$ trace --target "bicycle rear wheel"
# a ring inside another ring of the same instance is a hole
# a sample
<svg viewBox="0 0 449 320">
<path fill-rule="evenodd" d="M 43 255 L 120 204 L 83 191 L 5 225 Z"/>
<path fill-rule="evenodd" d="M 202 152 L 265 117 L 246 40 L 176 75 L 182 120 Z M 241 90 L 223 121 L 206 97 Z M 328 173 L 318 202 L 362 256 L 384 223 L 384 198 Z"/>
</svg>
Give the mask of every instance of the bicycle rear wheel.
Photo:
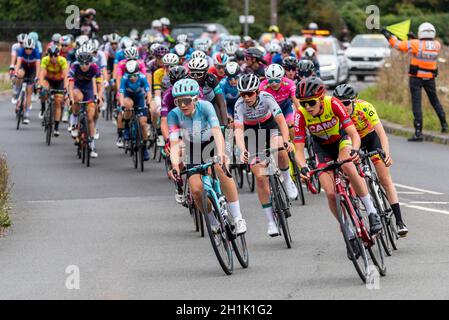
<svg viewBox="0 0 449 320">
<path fill-rule="evenodd" d="M 45 113 L 45 122 L 46 142 L 49 147 L 51 143 L 51 139 L 53 131 L 53 103 L 51 103 L 47 108 L 46 112 Z"/>
<path fill-rule="evenodd" d="M 303 185 L 301 181 L 300 171 L 296 162 L 294 158 L 290 157 L 292 168 L 293 166 L 293 175 L 292 179 L 298 190 L 298 195 L 297 200 L 300 200 L 301 204 L 304 205 L 305 205 L 304 189 Z"/>
<path fill-rule="evenodd" d="M 25 96 L 24 92 L 22 92 L 19 98 L 19 102 L 18 103 L 19 107 L 17 111 L 16 118 L 17 116 L 17 123 L 16 130 L 19 130 L 20 126 L 20 125 L 23 121 L 24 117 L 24 113 L 23 109 L 25 101 Z"/>
<path fill-rule="evenodd" d="M 235 182 L 239 189 L 242 189 L 243 185 L 243 171 L 240 165 L 234 165 L 232 168 L 232 174 Z"/>
<path fill-rule="evenodd" d="M 136 121 L 137 125 L 137 132 L 138 150 L 139 151 L 138 153 L 140 165 L 140 171 L 143 172 L 144 172 L 144 146 L 142 128 L 139 120 Z"/>
<path fill-rule="evenodd" d="M 245 171 L 246 177 L 248 184 L 248 185 L 250 192 L 254 192 L 255 188 L 255 178 L 253 173 L 250 169 L 249 165 L 247 165 Z"/>
<path fill-rule="evenodd" d="M 365 283 L 371 272 L 371 266 L 369 265 L 367 253 L 364 246 L 363 239 L 358 235 L 357 230 L 357 226 L 350 212 L 350 206 L 346 199 L 340 195 L 337 195 L 336 203 L 337 207 L 337 211 L 338 219 L 340 224 L 341 230 L 347 249 L 350 254 L 351 260 L 361 280 Z M 351 245 L 350 239 L 355 239 L 357 247 L 359 252 L 358 258 Z M 350 234 L 352 234 L 356 237 L 351 237 Z"/>
<path fill-rule="evenodd" d="M 231 275 L 233 272 L 233 264 L 232 247 L 231 242 L 228 237 L 228 232 L 226 231 L 222 217 L 216 202 L 205 190 L 202 197 L 203 208 L 203 212 L 204 218 L 212 246 L 220 265 L 223 270 L 227 275 Z M 215 233 L 212 231 L 211 222 L 208 215 L 208 200 L 210 200 L 212 206 L 212 210 L 215 217 L 219 224 L 218 232 Z"/>
<path fill-rule="evenodd" d="M 386 232 L 388 237 L 389 243 L 390 243 L 393 250 L 397 250 L 398 249 L 397 244 L 399 237 L 396 226 L 396 220 L 393 211 L 386 195 L 386 193 L 382 186 L 380 186 L 381 198 L 385 208 L 384 217 L 386 225 Z"/>
<path fill-rule="evenodd" d="M 375 182 L 376 180 L 370 180 L 367 177 L 367 184 L 369 187 L 369 191 L 371 196 L 374 200 L 374 204 L 381 219 L 383 231 L 379 236 L 382 244 L 383 249 L 387 255 L 387 256 L 391 256 L 393 249 L 389 238 L 387 232 L 387 226 L 385 214 L 385 209 L 384 204 L 381 197 L 380 186 Z M 375 179 L 375 173 L 373 173 L 374 179 Z"/>
</svg>

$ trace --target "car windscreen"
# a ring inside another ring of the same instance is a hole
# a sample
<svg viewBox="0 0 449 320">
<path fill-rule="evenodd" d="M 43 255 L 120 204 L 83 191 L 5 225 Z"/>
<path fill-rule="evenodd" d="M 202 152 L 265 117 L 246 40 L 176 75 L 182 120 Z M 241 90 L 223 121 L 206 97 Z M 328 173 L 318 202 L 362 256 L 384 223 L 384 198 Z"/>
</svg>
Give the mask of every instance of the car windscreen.
<svg viewBox="0 0 449 320">
<path fill-rule="evenodd" d="M 172 31 L 172 35 L 175 39 L 179 34 L 187 34 L 189 38 L 195 38 L 195 39 L 200 37 L 204 31 L 204 28 L 200 27 L 184 27 L 180 28 L 174 28 Z"/>
<path fill-rule="evenodd" d="M 336 54 L 335 49 L 334 42 L 333 38 L 315 37 L 313 37 L 313 43 L 317 45 L 318 53 L 319 54 L 330 55 L 334 55 Z M 295 42 L 299 48 L 302 48 L 305 42 L 305 38 L 301 36 L 294 36 L 290 38 L 290 40 Z"/>
<path fill-rule="evenodd" d="M 388 47 L 388 42 L 383 38 L 360 37 L 355 37 L 351 43 L 352 48 L 353 47 L 370 47 L 372 48 L 377 47 L 381 47 L 383 48 Z"/>
</svg>

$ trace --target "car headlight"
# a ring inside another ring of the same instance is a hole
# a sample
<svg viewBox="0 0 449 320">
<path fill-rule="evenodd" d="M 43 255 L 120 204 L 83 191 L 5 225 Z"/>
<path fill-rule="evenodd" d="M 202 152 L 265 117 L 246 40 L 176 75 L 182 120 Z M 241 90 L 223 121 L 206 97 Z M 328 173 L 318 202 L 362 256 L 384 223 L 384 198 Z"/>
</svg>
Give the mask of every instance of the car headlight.
<svg viewBox="0 0 449 320">
<path fill-rule="evenodd" d="M 329 64 L 331 65 L 327 65 L 320 67 L 321 72 L 322 71 L 333 71 L 337 69 L 337 65 L 335 64 Z"/>
</svg>

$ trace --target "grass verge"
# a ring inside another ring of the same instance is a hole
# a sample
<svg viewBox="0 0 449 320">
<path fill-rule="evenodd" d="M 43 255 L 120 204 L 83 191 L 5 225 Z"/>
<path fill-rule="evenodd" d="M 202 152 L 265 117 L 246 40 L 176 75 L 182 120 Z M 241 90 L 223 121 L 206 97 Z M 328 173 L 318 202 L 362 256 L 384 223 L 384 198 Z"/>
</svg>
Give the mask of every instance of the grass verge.
<svg viewBox="0 0 449 320">
<path fill-rule="evenodd" d="M 10 194 L 9 173 L 6 158 L 4 155 L 0 155 L 0 235 L 9 227 L 11 226 L 11 222 L 9 214 L 10 213 L 9 198 Z"/>
</svg>

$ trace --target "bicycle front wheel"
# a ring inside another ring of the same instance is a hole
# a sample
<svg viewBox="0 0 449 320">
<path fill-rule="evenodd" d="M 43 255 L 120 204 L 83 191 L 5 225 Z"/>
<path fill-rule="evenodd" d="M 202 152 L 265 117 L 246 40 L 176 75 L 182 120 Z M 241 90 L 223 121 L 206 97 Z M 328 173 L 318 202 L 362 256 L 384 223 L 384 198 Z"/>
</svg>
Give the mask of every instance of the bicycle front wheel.
<svg viewBox="0 0 449 320">
<path fill-rule="evenodd" d="M 286 193 L 282 184 L 274 175 L 269 176 L 269 181 L 273 203 L 273 211 L 275 216 L 277 217 L 278 223 L 282 229 L 285 241 L 288 248 L 292 248 L 291 247 L 292 240 L 288 223 L 286 216 L 289 212 L 290 208 L 288 199 Z"/>
<path fill-rule="evenodd" d="M 217 204 L 213 198 L 204 190 L 202 198 L 203 208 L 203 212 L 204 218 L 213 249 L 215 253 L 220 265 L 223 270 L 227 275 L 231 275 L 233 272 L 233 258 L 232 253 L 231 242 L 228 237 L 228 234 L 225 228 L 223 220 Z M 208 213 L 208 201 L 210 201 L 212 208 L 212 212 L 219 224 L 218 229 L 216 232 L 213 231 L 210 219 Z"/>
<path fill-rule="evenodd" d="M 254 175 L 249 166 L 248 164 L 246 167 L 245 173 L 246 171 L 246 177 L 248 184 L 248 185 L 250 192 L 254 192 L 255 188 L 255 179 Z"/>
<path fill-rule="evenodd" d="M 357 230 L 357 225 L 353 218 L 351 214 L 350 208 L 350 204 L 347 202 L 346 198 L 340 195 L 337 195 L 336 206 L 337 204 L 337 212 L 338 218 L 340 225 L 342 234 L 346 245 L 347 250 L 355 268 L 361 280 L 365 283 L 369 276 L 371 272 L 371 266 L 369 265 L 367 253 L 364 246 L 363 239 L 358 235 Z M 352 238 L 355 240 L 355 244 L 357 248 L 358 253 L 354 252 L 351 242 Z"/>
<path fill-rule="evenodd" d="M 240 264 L 243 268 L 248 268 L 249 264 L 249 257 L 245 236 L 246 235 L 242 234 L 233 239 L 232 241 L 232 245 L 236 256 Z"/>
</svg>

